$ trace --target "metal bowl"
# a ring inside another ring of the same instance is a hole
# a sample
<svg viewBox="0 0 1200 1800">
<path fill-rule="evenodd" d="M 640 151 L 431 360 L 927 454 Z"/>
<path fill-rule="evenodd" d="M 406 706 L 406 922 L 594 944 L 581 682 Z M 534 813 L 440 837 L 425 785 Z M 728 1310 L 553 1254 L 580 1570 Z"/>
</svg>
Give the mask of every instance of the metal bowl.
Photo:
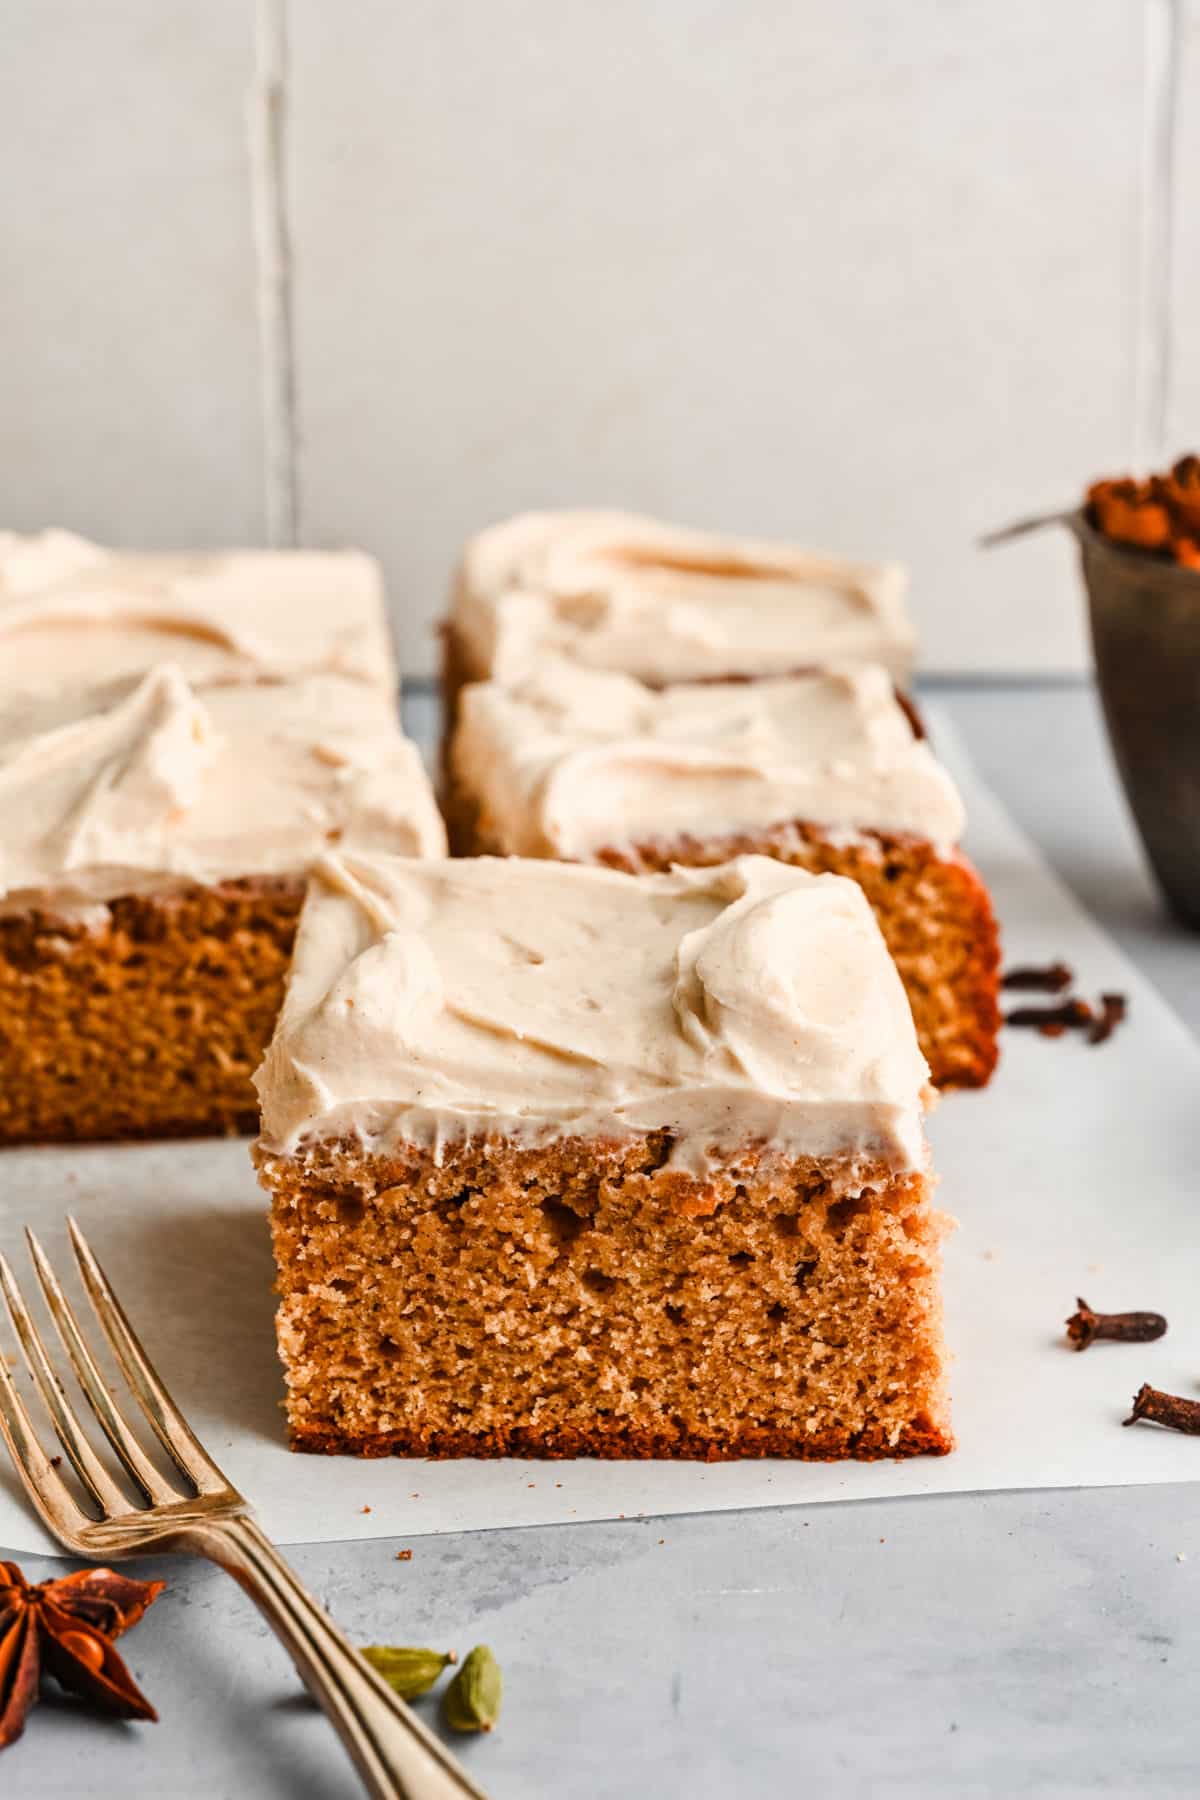
<svg viewBox="0 0 1200 1800">
<path fill-rule="evenodd" d="M 1173 912 L 1191 928 L 1200 930 L 1200 573 L 1117 545 L 1097 533 L 1082 511 L 1063 517 L 1079 543 L 1100 692 L 1110 740 L 1124 789 L 1151 866 Z"/>
</svg>

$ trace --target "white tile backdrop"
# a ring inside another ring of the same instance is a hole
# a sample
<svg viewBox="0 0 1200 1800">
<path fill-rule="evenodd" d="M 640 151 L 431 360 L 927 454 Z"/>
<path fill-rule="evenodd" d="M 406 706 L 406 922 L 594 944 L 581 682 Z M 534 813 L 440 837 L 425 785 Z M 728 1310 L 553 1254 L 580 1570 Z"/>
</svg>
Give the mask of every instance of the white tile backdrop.
<svg viewBox="0 0 1200 1800">
<path fill-rule="evenodd" d="M 1068 548 L 1049 539 L 981 556 L 973 539 L 993 523 L 1070 500 L 1084 478 L 1200 439 L 1200 347 L 1189 330 L 1200 280 L 1200 0 L 614 0 L 23 0 L 9 0 L 0 73 L 5 175 L 0 180 L 0 523 L 64 522 L 117 541 L 216 543 L 297 534 L 303 543 L 359 542 L 383 556 L 410 673 L 433 666 L 431 629 L 458 541 L 475 525 L 523 505 L 597 501 L 909 560 L 928 667 L 1003 671 L 1077 669 L 1087 656 Z"/>
<path fill-rule="evenodd" d="M 0 53 L 0 524 L 29 530 L 52 521 L 111 539 L 160 545 L 261 539 L 265 526 L 253 245 L 247 190 L 246 95 L 254 70 L 254 42 L 247 0 L 6 0 Z"/>
<path fill-rule="evenodd" d="M 1200 399 L 1200 0 L 1186 0 L 1178 16 L 1178 115 L 1176 119 L 1172 163 L 1176 192 L 1172 211 L 1177 225 L 1170 242 L 1170 312 L 1166 346 L 1168 425 L 1171 441 L 1200 449 Z"/>
</svg>

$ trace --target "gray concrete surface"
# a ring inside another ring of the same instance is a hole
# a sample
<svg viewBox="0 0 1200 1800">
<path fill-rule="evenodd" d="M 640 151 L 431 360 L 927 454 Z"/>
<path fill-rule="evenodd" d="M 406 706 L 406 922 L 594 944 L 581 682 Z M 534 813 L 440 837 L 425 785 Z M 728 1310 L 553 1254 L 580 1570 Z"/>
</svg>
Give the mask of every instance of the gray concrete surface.
<svg viewBox="0 0 1200 1800">
<path fill-rule="evenodd" d="M 1184 1484 L 1157 1488 L 969 1495 L 415 1538 L 411 1562 L 395 1561 L 403 1540 L 296 1550 L 295 1565 L 356 1640 L 492 1644 L 505 1667 L 508 1699 L 501 1729 L 465 1752 L 496 1800 L 588 1800 L 594 1796 L 969 1796 L 1194 1795 L 1200 1788 L 1200 1487 Z M 21 1745 L 0 1757 L 0 1794 L 21 1799 L 348 1800 L 359 1790 L 330 1731 L 303 1699 L 287 1659 L 236 1587 L 208 1567 L 162 1562 L 153 1569 L 172 1585 L 125 1645 L 129 1661 L 161 1710 L 157 1728 L 105 1723 L 52 1699 L 40 1706 Z M 1196 1028 L 1200 1026 L 1200 943 L 1169 925 L 1159 910 L 1113 780 L 1093 695 L 1087 687 L 981 688 L 944 685 L 935 694 L 988 778 L 1089 907 Z M 410 701 L 412 728 L 428 723 L 428 701 Z M 54 1572 L 55 1564 L 25 1559 L 31 1576 Z"/>
</svg>

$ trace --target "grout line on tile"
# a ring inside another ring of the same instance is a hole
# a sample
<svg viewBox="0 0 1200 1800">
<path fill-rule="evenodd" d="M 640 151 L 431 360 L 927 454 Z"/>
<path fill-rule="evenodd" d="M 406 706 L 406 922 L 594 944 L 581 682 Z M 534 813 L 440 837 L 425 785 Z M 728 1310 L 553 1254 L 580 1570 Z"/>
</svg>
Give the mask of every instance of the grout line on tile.
<svg viewBox="0 0 1200 1800">
<path fill-rule="evenodd" d="M 1138 288 L 1134 372 L 1134 467 L 1143 468 L 1161 461 L 1168 453 L 1169 408 L 1172 376 L 1171 279 L 1175 227 L 1176 123 L 1179 108 L 1184 0 L 1143 0 L 1143 95 Z"/>
<path fill-rule="evenodd" d="M 264 477 L 267 541 L 276 548 L 298 544 L 300 533 L 295 361 L 292 307 L 292 267 L 286 184 L 287 76 L 287 0 L 255 0 L 256 64 L 249 105 L 249 145 L 256 262 L 256 299 L 259 330 Z"/>
</svg>

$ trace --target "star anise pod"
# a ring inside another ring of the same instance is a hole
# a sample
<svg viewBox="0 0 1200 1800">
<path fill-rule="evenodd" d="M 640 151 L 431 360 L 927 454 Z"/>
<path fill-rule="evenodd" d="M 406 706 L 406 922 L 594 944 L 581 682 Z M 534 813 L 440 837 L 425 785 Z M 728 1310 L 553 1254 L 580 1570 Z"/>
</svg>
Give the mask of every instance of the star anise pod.
<svg viewBox="0 0 1200 1800">
<path fill-rule="evenodd" d="M 0 1750 L 15 1741 L 22 1733 L 28 1713 L 38 1698 L 42 1670 L 51 1674 L 62 1687 L 122 1717 L 157 1720 L 155 1709 L 138 1689 L 112 1641 L 135 1624 L 163 1590 L 165 1582 L 143 1582 L 126 1578 L 107 1568 L 85 1569 L 59 1579 L 30 1584 L 15 1564 L 0 1561 Z"/>
</svg>

